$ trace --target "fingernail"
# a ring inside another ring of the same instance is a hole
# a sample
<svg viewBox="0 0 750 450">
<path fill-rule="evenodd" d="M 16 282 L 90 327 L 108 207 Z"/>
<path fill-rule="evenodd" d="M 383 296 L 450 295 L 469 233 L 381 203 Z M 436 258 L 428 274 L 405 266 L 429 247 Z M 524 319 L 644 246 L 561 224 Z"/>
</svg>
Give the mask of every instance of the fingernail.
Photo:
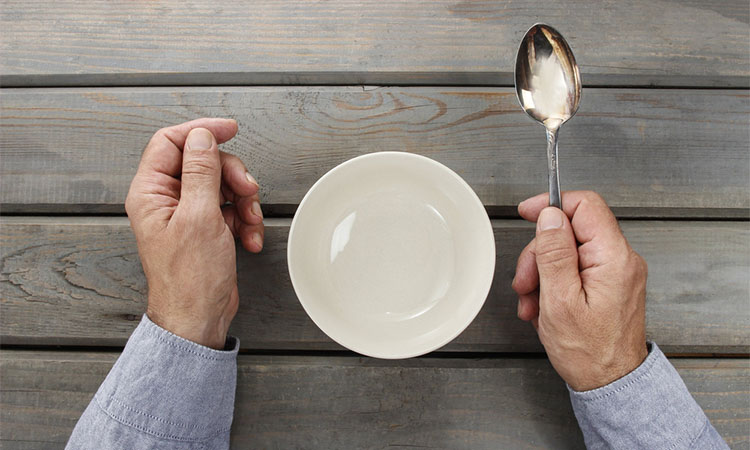
<svg viewBox="0 0 750 450">
<path fill-rule="evenodd" d="M 251 237 L 252 241 L 256 243 L 261 249 L 263 246 L 263 241 L 261 236 L 260 233 L 256 232 L 254 232 Z"/>
<path fill-rule="evenodd" d="M 517 312 L 517 316 L 520 318 L 522 310 L 522 306 L 520 297 L 518 297 Z"/>
<path fill-rule="evenodd" d="M 250 183 L 255 185 L 258 186 L 258 183 L 254 178 L 249 172 L 246 172 L 245 177 L 246 175 L 246 178 Z"/>
<path fill-rule="evenodd" d="M 263 216 L 262 210 L 259 203 L 257 202 L 253 202 L 251 208 L 253 214 L 261 218 L 262 220 Z"/>
<path fill-rule="evenodd" d="M 529 199 L 525 200 L 519 203 L 518 206 L 519 210 L 526 202 L 527 204 L 528 200 Z"/>
<path fill-rule="evenodd" d="M 551 229 L 558 229 L 563 227 L 563 221 L 562 212 L 560 209 L 553 207 L 547 207 L 541 211 L 537 223 L 537 227 L 539 231 L 543 231 Z"/>
<path fill-rule="evenodd" d="M 192 150 L 206 150 L 211 148 L 213 143 L 213 136 L 208 130 L 200 128 L 196 128 L 190 132 L 187 138 L 187 146 Z"/>
</svg>

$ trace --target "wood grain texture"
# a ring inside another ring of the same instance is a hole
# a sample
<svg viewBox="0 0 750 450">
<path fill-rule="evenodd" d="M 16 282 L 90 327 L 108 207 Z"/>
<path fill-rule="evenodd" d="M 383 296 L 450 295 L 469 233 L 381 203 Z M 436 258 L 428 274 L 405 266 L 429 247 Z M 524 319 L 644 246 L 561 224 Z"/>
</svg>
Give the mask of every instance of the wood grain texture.
<svg viewBox="0 0 750 450">
<path fill-rule="evenodd" d="M 454 84 L 511 85 L 517 44 L 530 25 L 542 21 L 557 27 L 571 43 L 587 85 L 749 86 L 750 60 L 746 47 L 750 18 L 750 7 L 745 0 L 715 2 L 660 0 L 549 2 L 540 0 L 512 1 L 364 1 L 336 0 L 327 2 L 168 0 L 152 4 L 120 1 L 73 0 L 55 1 L 4 1 L 0 21 L 0 83 L 6 86 L 41 86 L 247 84 Z"/>
<path fill-rule="evenodd" d="M 369 152 L 392 150 L 423 154 L 444 163 L 466 179 L 492 214 L 513 215 L 519 202 L 548 188 L 543 128 L 522 112 L 511 89 L 318 87 L 314 88 L 224 88 L 12 89 L 0 93 L 0 205 L 4 212 L 81 213 L 120 212 L 143 147 L 158 128 L 203 116 L 220 116 L 238 119 L 240 134 L 222 148 L 241 157 L 261 183 L 262 202 L 275 208 L 266 212 L 291 213 L 309 187 L 325 172 L 349 158 Z M 750 153 L 747 148 L 750 95 L 743 91 L 693 90 L 587 89 L 578 114 L 560 132 L 560 167 L 563 190 L 592 189 L 601 193 L 620 216 L 653 217 L 750 217 Z"/>
<path fill-rule="evenodd" d="M 132 234 L 125 218 L 5 218 L 0 221 L 1 262 L 0 283 L 3 292 L 0 313 L 3 344 L 103 345 L 122 346 L 145 310 L 146 285 Z M 750 353 L 750 319 L 747 306 L 750 295 L 750 225 L 745 222 L 656 222 L 624 221 L 620 224 L 633 247 L 644 256 L 650 267 L 647 308 L 647 334 L 667 351 L 681 353 Z M 342 349 L 315 326 L 300 306 L 289 279 L 285 257 L 289 219 L 267 219 L 266 241 L 262 255 L 252 255 L 242 250 L 238 252 L 240 307 L 230 332 L 241 339 L 243 349 L 335 350 Z M 497 245 L 496 275 L 487 302 L 471 326 L 441 351 L 512 352 L 537 352 L 542 350 L 532 327 L 516 318 L 516 297 L 510 288 L 518 255 L 533 235 L 533 228 L 521 221 L 493 221 Z"/>
<path fill-rule="evenodd" d="M 235 416 L 232 432 L 232 448 L 361 448 L 412 447 L 494 449 L 583 448 L 582 438 L 563 383 L 545 359 L 441 359 L 427 358 L 390 362 L 355 357 L 239 356 Z M 62 448 L 77 420 L 118 355 L 113 353 L 60 352 L 1 351 L 0 355 L 0 427 L 2 448 Z M 679 373 L 720 434 L 734 448 L 746 448 L 750 440 L 746 424 L 750 418 L 750 392 L 746 383 L 750 372 L 747 359 L 672 359 Z"/>
</svg>

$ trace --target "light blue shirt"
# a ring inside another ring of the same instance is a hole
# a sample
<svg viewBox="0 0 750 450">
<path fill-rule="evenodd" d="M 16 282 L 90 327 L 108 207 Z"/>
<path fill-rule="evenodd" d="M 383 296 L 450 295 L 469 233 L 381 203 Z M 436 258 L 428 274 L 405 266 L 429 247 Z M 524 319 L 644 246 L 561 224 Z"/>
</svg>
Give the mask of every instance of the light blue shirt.
<svg viewBox="0 0 750 450">
<path fill-rule="evenodd" d="M 239 341 L 231 337 L 227 339 L 227 351 L 214 350 L 183 339 L 157 326 L 145 316 L 130 338 L 123 352 L 79 420 L 66 447 L 70 449 L 228 449 L 233 415 Z M 635 371 L 608 385 L 591 391 L 581 392 L 570 391 L 572 404 L 588 449 L 724 449 L 728 448 L 690 394 L 678 374 L 655 343 L 650 343 L 648 357 Z"/>
</svg>

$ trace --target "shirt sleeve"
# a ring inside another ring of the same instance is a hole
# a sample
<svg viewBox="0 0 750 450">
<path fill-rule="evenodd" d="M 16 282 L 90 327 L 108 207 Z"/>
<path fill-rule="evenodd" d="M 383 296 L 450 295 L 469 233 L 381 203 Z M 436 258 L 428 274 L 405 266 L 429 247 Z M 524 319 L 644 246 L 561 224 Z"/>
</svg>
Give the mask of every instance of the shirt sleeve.
<svg viewBox="0 0 750 450">
<path fill-rule="evenodd" d="M 229 449 L 229 436 L 233 415 L 239 340 L 229 336 L 224 351 L 215 350 L 192 342 L 171 333 L 152 323 L 145 314 L 112 369 L 79 420 L 67 444 L 66 449 L 133 449 L 137 448 L 182 449 Z"/>
<path fill-rule="evenodd" d="M 712 426 L 701 408 L 692 397 L 678 373 L 655 343 L 650 342 L 648 355 L 644 362 L 632 372 L 610 384 L 594 390 L 579 392 L 568 387 L 573 408 L 582 431 L 587 449 L 728 449 L 727 445 Z"/>
</svg>

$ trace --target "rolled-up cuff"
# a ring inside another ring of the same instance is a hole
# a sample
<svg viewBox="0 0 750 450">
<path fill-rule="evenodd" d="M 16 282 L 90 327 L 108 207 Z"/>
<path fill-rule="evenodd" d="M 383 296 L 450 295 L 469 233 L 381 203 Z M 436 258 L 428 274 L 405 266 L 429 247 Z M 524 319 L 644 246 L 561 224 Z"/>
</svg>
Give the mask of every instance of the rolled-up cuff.
<svg viewBox="0 0 750 450">
<path fill-rule="evenodd" d="M 222 433 L 228 433 L 232 422 L 237 370 L 236 360 L 239 347 L 239 339 L 227 338 L 227 351 L 215 350 L 192 342 L 168 332 L 154 323 L 144 314 L 141 322 L 131 336 L 122 354 L 95 396 L 95 400 L 101 409 L 112 418 L 123 424 L 161 438 L 190 442 L 204 441 Z"/>
</svg>

